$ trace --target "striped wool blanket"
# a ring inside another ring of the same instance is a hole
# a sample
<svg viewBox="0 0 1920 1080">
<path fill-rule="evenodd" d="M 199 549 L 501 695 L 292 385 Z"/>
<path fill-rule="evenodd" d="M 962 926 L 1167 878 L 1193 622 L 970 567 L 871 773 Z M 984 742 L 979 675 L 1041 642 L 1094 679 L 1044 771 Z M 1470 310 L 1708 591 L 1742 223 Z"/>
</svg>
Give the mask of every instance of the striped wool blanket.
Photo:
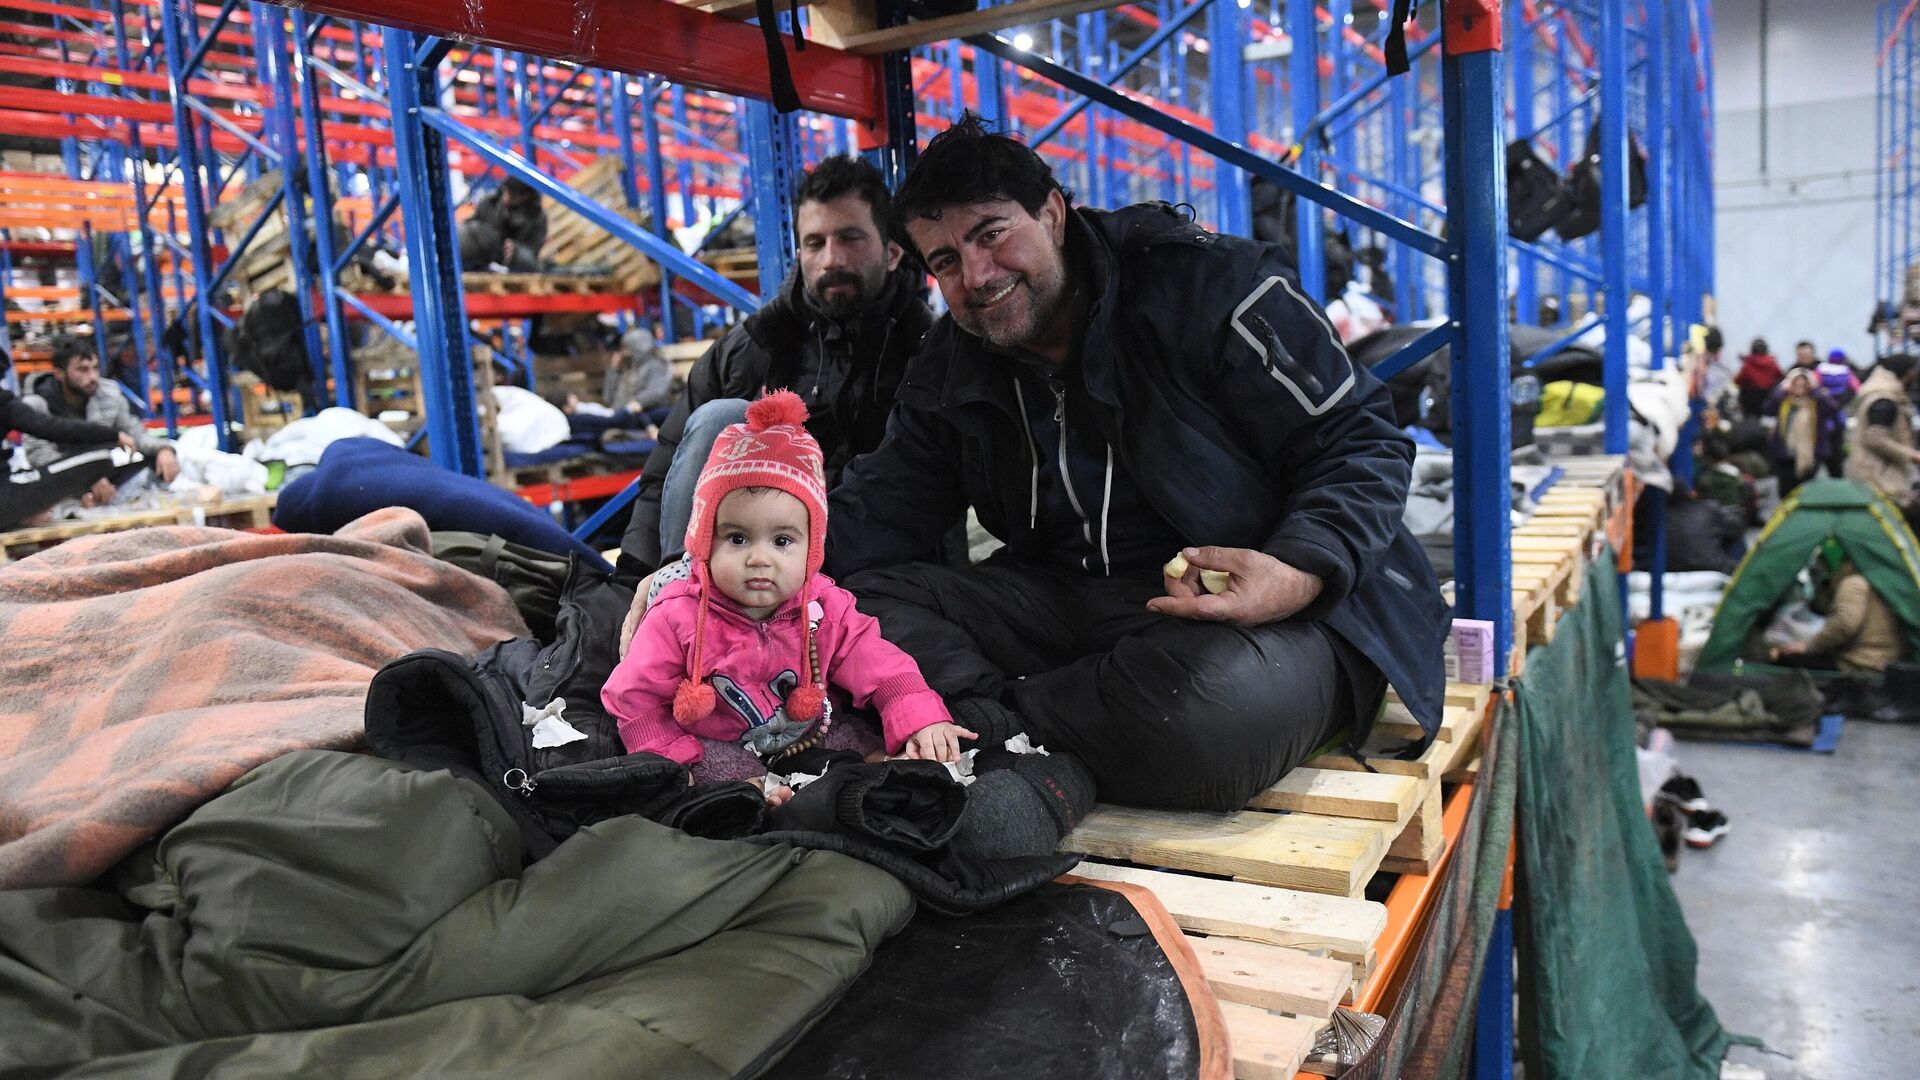
<svg viewBox="0 0 1920 1080">
<path fill-rule="evenodd" d="M 432 557 L 427 524 L 411 509 L 372 512 L 331 535 L 261 535 L 199 527 L 152 528 L 77 539 L 0 569 L 0 796 L 0 888 L 76 884 L 92 879 L 253 768 L 287 751 L 302 748 L 353 749 L 362 741 L 365 688 L 381 665 L 417 649 L 440 648 L 468 654 L 528 632 L 503 588 Z"/>
</svg>

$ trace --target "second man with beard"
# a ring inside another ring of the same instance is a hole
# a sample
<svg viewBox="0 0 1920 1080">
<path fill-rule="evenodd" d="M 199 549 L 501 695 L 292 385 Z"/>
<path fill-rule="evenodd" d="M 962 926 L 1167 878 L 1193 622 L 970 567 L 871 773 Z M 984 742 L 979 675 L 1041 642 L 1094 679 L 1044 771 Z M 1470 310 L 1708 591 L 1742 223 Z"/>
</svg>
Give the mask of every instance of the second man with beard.
<svg viewBox="0 0 1920 1080">
<path fill-rule="evenodd" d="M 824 160 L 805 175 L 795 197 L 796 270 L 774 298 L 720 339 L 693 365 L 684 391 L 660 428 L 658 444 L 645 466 L 618 562 L 625 574 L 650 574 L 681 556 L 695 480 L 720 429 L 741 420 L 748 402 L 773 389 L 791 389 L 804 399 L 811 418 L 806 425 L 823 450 L 829 489 L 849 460 L 878 446 L 903 372 L 934 318 L 909 273 L 901 270 L 902 250 L 885 236 L 890 194 L 878 169 L 860 159 L 842 156 Z"/>
</svg>

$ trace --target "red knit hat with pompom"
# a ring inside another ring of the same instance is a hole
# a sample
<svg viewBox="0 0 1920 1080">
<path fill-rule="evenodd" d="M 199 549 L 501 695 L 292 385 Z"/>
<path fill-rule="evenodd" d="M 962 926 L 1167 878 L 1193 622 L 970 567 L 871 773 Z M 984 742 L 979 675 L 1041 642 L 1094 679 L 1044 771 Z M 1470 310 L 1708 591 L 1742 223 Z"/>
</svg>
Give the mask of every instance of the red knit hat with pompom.
<svg viewBox="0 0 1920 1080">
<path fill-rule="evenodd" d="M 718 702 L 714 689 L 706 683 L 703 652 L 705 624 L 711 580 L 704 571 L 712 552 L 717 508 L 729 492 L 744 488 L 772 488 L 796 497 L 808 512 L 808 547 L 801 596 L 802 618 L 808 621 L 808 665 L 786 702 L 789 718 L 805 722 L 822 717 L 825 698 L 809 614 L 811 606 L 810 581 L 822 564 L 828 512 L 822 453 L 817 442 L 804 427 L 809 412 L 800 396 L 784 389 L 767 395 L 748 406 L 746 424 L 728 426 L 718 437 L 697 483 L 685 547 L 701 569 L 701 596 L 688 678 L 676 691 L 673 708 L 676 721 L 688 727 L 711 713 Z"/>
</svg>

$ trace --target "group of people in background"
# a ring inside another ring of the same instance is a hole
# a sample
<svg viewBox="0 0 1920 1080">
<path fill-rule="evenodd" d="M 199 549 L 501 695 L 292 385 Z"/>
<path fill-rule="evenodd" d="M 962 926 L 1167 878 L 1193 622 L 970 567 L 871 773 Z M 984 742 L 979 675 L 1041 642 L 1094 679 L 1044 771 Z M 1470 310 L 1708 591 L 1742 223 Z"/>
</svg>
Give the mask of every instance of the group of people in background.
<svg viewBox="0 0 1920 1080">
<path fill-rule="evenodd" d="M 1822 357 L 1812 341 L 1797 341 L 1791 361 L 1784 366 L 1760 337 L 1736 360 L 1723 358 L 1723 337 L 1716 328 L 1705 335 L 1700 373 L 1703 396 L 1720 421 L 1702 443 L 1708 468 L 1727 470 L 1744 455 L 1737 450 L 1762 446 L 1781 499 L 1823 472 L 1876 490 L 1901 510 L 1909 525 L 1920 531 L 1920 448 L 1916 448 L 1913 402 L 1916 357 L 1903 352 L 1886 354 L 1862 374 L 1843 350 L 1834 349 Z M 1812 639 L 1772 649 L 1774 662 L 1879 671 L 1903 653 L 1895 614 L 1857 568 L 1836 551 L 1827 574 L 1832 598 L 1822 631 Z"/>
<path fill-rule="evenodd" d="M 1915 449 L 1910 394 L 1916 358 L 1903 352 L 1884 356 L 1863 376 L 1843 350 L 1833 348 L 1823 358 L 1812 341 L 1797 341 L 1791 361 L 1783 365 L 1763 338 L 1754 338 L 1747 352 L 1735 359 L 1722 357 L 1724 342 L 1719 329 L 1709 329 L 1705 338 L 1704 397 L 1724 418 L 1762 427 L 1767 433 L 1767 455 L 1782 496 L 1821 473 L 1851 479 L 1881 491 L 1916 521 L 1915 479 L 1920 479 L 1920 449 Z"/>
</svg>

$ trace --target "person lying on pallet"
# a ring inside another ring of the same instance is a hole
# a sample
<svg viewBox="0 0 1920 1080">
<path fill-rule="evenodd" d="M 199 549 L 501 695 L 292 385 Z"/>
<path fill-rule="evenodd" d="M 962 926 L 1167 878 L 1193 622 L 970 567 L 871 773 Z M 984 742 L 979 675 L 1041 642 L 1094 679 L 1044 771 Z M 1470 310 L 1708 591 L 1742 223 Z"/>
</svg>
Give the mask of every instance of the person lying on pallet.
<svg viewBox="0 0 1920 1080">
<path fill-rule="evenodd" d="M 807 428 L 822 446 L 829 489 L 836 484 L 847 461 L 878 446 L 903 373 L 933 318 L 912 272 L 901 269 L 902 250 L 884 234 L 890 194 L 878 169 L 861 159 L 843 156 L 826 159 L 805 174 L 795 194 L 796 271 L 757 312 L 733 328 L 696 361 L 674 409 L 659 426 L 658 444 L 646 463 L 621 547 L 618 567 L 631 577 L 645 575 L 680 558 L 693 486 L 718 431 L 742 420 L 747 402 L 770 389 L 791 389 L 802 397 L 811 415 Z"/>
<path fill-rule="evenodd" d="M 135 415 L 119 386 L 101 379 L 99 359 L 91 344 L 71 337 L 56 339 L 52 352 L 53 369 L 32 380 L 32 393 L 21 396 L 22 403 L 54 417 L 86 421 L 125 435 L 149 463 L 151 468 L 134 473 L 150 472 L 163 484 L 170 484 L 179 474 L 178 456 L 168 441 L 150 432 Z M 76 439 L 59 435 L 47 438 L 28 433 L 22 442 L 29 464 L 40 470 L 53 467 L 64 458 L 97 447 L 102 440 L 89 436 Z M 97 479 L 80 497 L 82 507 L 108 506 L 121 497 L 120 486 L 133 477 L 122 473 Z"/>
<path fill-rule="evenodd" d="M 851 464 L 833 495 L 827 564 L 944 696 L 956 722 L 991 746 L 1019 732 L 1050 751 L 1043 771 L 1029 768 L 1022 812 L 1008 811 L 1001 856 L 1049 850 L 1089 808 L 1085 778 L 1109 801 L 1152 807 L 1235 811 L 1343 729 L 1351 746 L 1364 744 L 1388 683 L 1399 691 L 1430 740 L 1441 715 L 1448 613 L 1425 555 L 1401 522 L 1413 455 L 1380 381 L 1351 363 L 1276 246 L 1207 232 L 1164 203 L 1103 212 L 1077 208 L 1033 150 L 966 117 L 927 146 L 897 197 L 893 232 L 927 264 L 950 307 L 910 366 L 881 446 Z M 970 508 L 1005 547 L 980 566 L 958 568 L 913 561 Z"/>
<path fill-rule="evenodd" d="M 929 689 L 912 659 L 882 636 L 874 619 L 856 610 L 854 597 L 821 575 L 828 509 L 820 448 L 804 427 L 808 411 L 797 395 L 782 390 L 749 405 L 746 422 L 721 432 L 698 482 L 687 543 L 689 576 L 657 582 L 650 613 L 601 692 L 627 751 L 657 753 L 689 766 L 693 783 L 745 779 L 762 785 L 769 803 L 783 803 L 792 791 L 766 783 L 770 771 L 789 772 L 796 753 L 815 748 L 852 751 L 857 760 L 881 751 L 916 759 L 952 762 L 975 735 L 954 725 L 940 696 Z M 849 717 L 838 724 L 829 690 L 838 691 L 842 704 L 878 712 L 880 731 Z"/>
</svg>

